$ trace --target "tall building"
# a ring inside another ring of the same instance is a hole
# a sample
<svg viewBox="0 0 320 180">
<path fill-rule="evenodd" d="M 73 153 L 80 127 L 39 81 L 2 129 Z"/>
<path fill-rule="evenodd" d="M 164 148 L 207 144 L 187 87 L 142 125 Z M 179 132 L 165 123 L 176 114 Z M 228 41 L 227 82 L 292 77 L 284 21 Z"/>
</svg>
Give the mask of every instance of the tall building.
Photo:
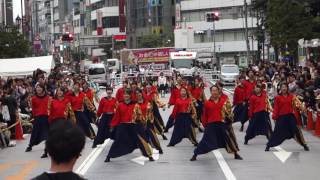
<svg viewBox="0 0 320 180">
<path fill-rule="evenodd" d="M 73 24 L 74 30 L 74 36 L 76 40 L 75 46 L 81 48 L 81 50 L 90 56 L 106 56 L 105 48 L 114 53 L 109 55 L 110 56 L 116 57 L 118 53 L 113 50 L 116 50 L 118 45 L 117 40 L 125 40 L 125 19 L 123 19 L 124 11 L 124 0 L 91 0 L 90 4 L 83 2 L 75 3 L 74 8 Z"/>
<path fill-rule="evenodd" d="M 2 24 L 9 25 L 13 25 L 14 22 L 13 17 L 13 7 L 12 0 L 0 0 L 0 23 Z"/>
<path fill-rule="evenodd" d="M 176 6 L 177 28 L 188 29 L 187 42 L 186 48 L 190 50 L 198 51 L 201 59 L 201 54 L 203 54 L 203 59 L 212 61 L 210 55 L 215 49 L 217 60 L 230 59 L 234 58 L 237 62 L 240 57 L 246 56 L 247 49 L 245 31 L 244 0 L 233 0 L 229 1 L 223 0 L 182 0 L 177 2 Z M 250 52 L 252 55 L 257 49 L 257 44 L 254 35 L 256 28 L 257 20 L 248 12 L 248 29 Z M 215 22 L 215 29 L 213 23 L 214 22 L 206 22 L 206 12 L 218 12 L 220 19 Z M 215 47 L 214 44 L 214 38 L 215 40 Z"/>
<path fill-rule="evenodd" d="M 55 52 L 59 51 L 60 45 L 60 38 L 63 32 L 67 31 L 72 30 L 71 25 L 72 25 L 73 9 L 73 1 L 59 0 L 28 0 L 32 2 L 30 2 L 31 12 L 29 13 L 31 17 L 31 38 L 33 42 L 34 46 L 35 54 L 51 54 Z"/>
<path fill-rule="evenodd" d="M 175 0 L 126 0 L 127 35 L 127 44 L 128 48 L 137 48 L 141 47 L 141 40 L 143 36 L 152 34 L 156 34 L 165 36 L 169 34 L 173 34 L 173 32 L 175 25 Z"/>
</svg>

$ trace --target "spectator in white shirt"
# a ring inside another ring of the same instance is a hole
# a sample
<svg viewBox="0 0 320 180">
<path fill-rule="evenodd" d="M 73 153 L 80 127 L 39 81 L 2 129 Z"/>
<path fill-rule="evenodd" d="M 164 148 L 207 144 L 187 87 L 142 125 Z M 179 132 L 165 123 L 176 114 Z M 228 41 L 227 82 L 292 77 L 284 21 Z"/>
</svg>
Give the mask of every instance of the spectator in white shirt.
<svg viewBox="0 0 320 180">
<path fill-rule="evenodd" d="M 165 92 L 167 81 L 166 77 L 164 76 L 163 72 L 161 72 L 159 77 L 158 78 L 158 83 L 159 89 L 161 96 L 162 97 L 164 97 L 165 96 Z"/>
</svg>

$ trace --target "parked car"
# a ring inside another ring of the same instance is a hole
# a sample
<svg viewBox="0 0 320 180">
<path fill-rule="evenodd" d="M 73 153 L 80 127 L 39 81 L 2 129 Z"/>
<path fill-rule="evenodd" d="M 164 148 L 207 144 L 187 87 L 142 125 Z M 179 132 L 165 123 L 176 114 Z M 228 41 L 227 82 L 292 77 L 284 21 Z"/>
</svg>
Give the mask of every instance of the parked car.
<svg viewBox="0 0 320 180">
<path fill-rule="evenodd" d="M 239 67 L 235 64 L 225 64 L 221 66 L 220 76 L 220 80 L 224 83 L 232 83 L 236 81 L 239 76 Z"/>
</svg>

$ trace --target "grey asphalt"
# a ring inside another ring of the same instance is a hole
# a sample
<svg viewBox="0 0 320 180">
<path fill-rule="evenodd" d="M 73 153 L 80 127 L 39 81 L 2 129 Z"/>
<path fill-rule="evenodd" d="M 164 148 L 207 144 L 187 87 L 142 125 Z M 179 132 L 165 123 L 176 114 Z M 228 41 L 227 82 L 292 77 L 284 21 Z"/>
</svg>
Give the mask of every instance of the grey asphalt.
<svg viewBox="0 0 320 180">
<path fill-rule="evenodd" d="M 187 139 L 174 147 L 166 147 L 169 140 L 165 141 L 159 137 L 164 153 L 156 162 L 148 162 L 144 165 L 137 164 L 131 160 L 138 157 L 142 154 L 137 150 L 131 154 L 115 159 L 111 159 L 111 163 L 103 163 L 112 142 L 111 140 L 84 175 L 85 178 L 92 179 L 99 179 L 136 180 L 198 180 L 215 179 L 219 180 L 230 179 L 230 177 L 226 177 L 216 158 L 212 152 L 198 157 L 198 161 L 194 162 L 189 161 L 193 153 L 194 147 Z M 311 150 L 312 151 L 306 152 L 293 140 L 288 140 L 280 146 L 287 152 L 292 152 L 292 155 L 283 163 L 274 155 L 275 149 L 273 149 L 269 152 L 264 151 L 267 140 L 264 136 L 259 136 L 249 142 L 249 145 L 243 145 L 245 132 L 239 132 L 240 124 L 234 124 L 234 128 L 240 148 L 240 154 L 245 159 L 241 161 L 233 159 L 233 155 L 229 154 L 223 149 L 219 150 L 236 179 L 241 180 L 302 180 L 315 180 L 320 179 L 320 138 L 315 137 L 309 132 L 303 131 L 306 140 Z M 49 169 L 49 159 L 40 159 L 42 152 L 43 144 L 35 147 L 32 152 L 26 153 L 24 151 L 28 143 L 28 136 L 26 140 L 18 142 L 16 147 L 0 150 L 0 179 L 10 179 L 14 175 L 21 174 L 26 165 L 31 166 L 35 166 L 25 177 L 29 178 Z M 92 150 L 92 141 L 88 140 L 85 148 L 75 168 L 76 169 L 89 154 Z M 160 111 L 165 122 L 172 111 L 172 108 L 165 111 Z M 200 141 L 202 135 L 201 133 L 197 133 L 197 137 Z M 167 135 L 170 140 L 172 128 Z M 163 101 L 168 101 L 168 94 L 167 97 Z"/>
</svg>

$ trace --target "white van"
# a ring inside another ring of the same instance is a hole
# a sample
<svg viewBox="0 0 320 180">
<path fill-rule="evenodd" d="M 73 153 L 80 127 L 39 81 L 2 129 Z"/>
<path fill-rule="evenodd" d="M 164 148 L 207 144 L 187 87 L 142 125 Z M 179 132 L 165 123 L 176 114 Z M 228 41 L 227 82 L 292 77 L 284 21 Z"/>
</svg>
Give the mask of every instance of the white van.
<svg viewBox="0 0 320 180">
<path fill-rule="evenodd" d="M 90 64 L 88 67 L 88 76 L 89 80 L 93 81 L 99 84 L 106 85 L 107 83 L 107 73 L 105 65 L 101 63 L 97 64 Z"/>
<path fill-rule="evenodd" d="M 234 64 L 225 64 L 221 66 L 220 79 L 224 84 L 224 82 L 228 83 L 232 83 L 236 81 L 239 76 L 239 69 L 238 65 Z"/>
</svg>

